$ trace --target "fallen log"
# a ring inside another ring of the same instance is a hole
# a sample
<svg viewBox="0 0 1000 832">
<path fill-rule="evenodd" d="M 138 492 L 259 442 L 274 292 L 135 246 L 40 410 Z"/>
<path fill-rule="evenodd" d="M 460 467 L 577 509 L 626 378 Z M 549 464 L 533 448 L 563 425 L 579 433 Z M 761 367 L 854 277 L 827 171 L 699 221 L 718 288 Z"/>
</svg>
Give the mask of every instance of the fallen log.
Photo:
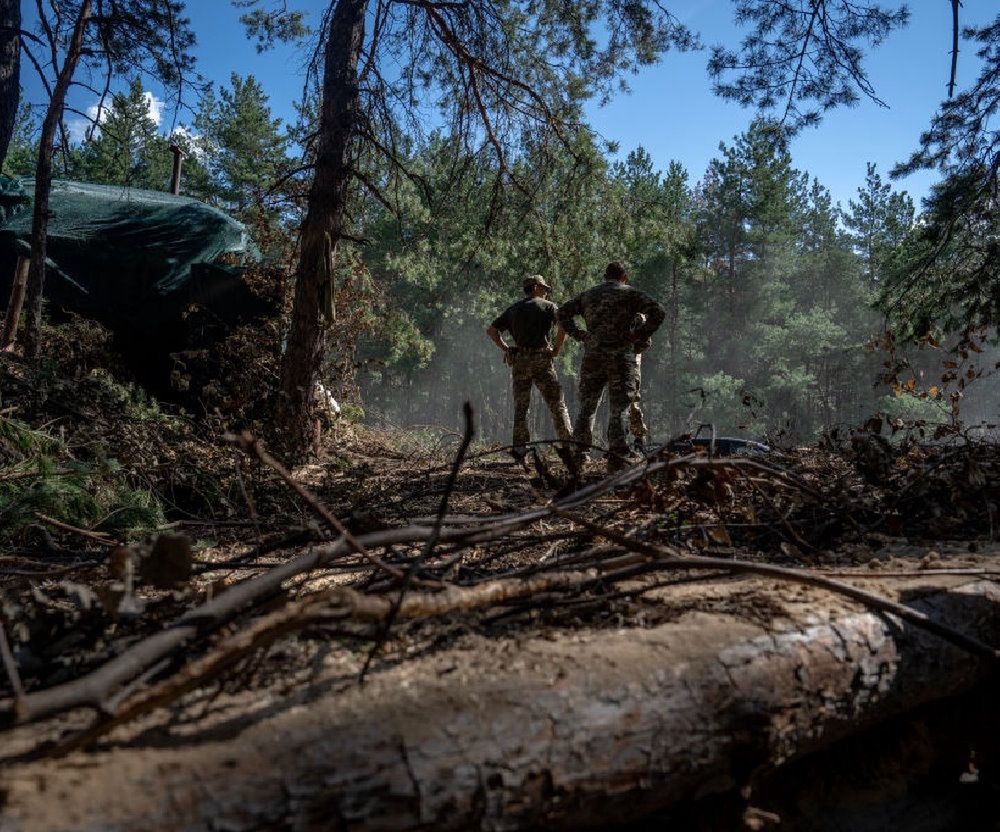
<svg viewBox="0 0 1000 832">
<path fill-rule="evenodd" d="M 872 613 L 819 589 L 758 582 L 750 584 L 769 613 L 754 624 L 749 618 L 691 613 L 658 628 L 567 634 L 561 639 L 479 640 L 472 650 L 450 650 L 375 674 L 366 686 L 321 693 L 305 707 L 288 707 L 221 742 L 211 728 L 172 747 L 125 747 L 3 770 L 1 830 L 323 829 L 512 829 L 600 827 L 637 818 L 676 801 L 744 786 L 758 773 L 918 706 L 968 689 L 993 666 L 891 615 Z M 989 642 L 1000 641 L 1000 588 L 989 582 L 930 576 L 902 584 L 900 598 L 932 619 Z M 705 594 L 735 592 L 732 586 L 704 588 Z"/>
</svg>

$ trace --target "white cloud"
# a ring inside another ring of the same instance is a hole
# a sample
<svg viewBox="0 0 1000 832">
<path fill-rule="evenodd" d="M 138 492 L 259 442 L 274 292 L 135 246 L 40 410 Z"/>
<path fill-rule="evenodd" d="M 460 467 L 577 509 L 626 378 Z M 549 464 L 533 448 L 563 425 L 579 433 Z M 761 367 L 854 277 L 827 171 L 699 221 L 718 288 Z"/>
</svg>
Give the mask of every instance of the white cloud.
<svg viewBox="0 0 1000 832">
<path fill-rule="evenodd" d="M 145 91 L 143 94 L 147 104 L 147 108 L 151 119 L 158 126 L 160 125 L 165 104 L 164 100 L 157 97 L 150 91 Z"/>
<path fill-rule="evenodd" d="M 78 117 L 66 120 L 67 132 L 72 143 L 78 144 L 85 139 L 87 130 L 91 123 L 85 119 Z"/>
<path fill-rule="evenodd" d="M 100 124 L 107 119 L 111 101 L 109 97 L 102 108 L 98 101 L 86 108 L 86 118 L 78 117 L 67 120 L 66 125 L 71 141 L 75 143 L 83 142 L 88 132 L 95 123 Z M 159 98 L 149 91 L 144 91 L 143 95 L 146 103 L 147 110 L 151 119 L 158 128 L 161 124 L 165 105 L 164 99 Z"/>
<path fill-rule="evenodd" d="M 97 121 L 103 122 L 106 120 L 108 113 L 108 107 L 105 106 L 99 110 L 99 104 L 93 104 L 87 108 L 86 114 L 91 124 Z"/>
<path fill-rule="evenodd" d="M 197 141 L 200 137 L 200 135 L 188 126 L 182 123 L 176 126 L 170 135 L 183 137 L 193 142 Z"/>
</svg>

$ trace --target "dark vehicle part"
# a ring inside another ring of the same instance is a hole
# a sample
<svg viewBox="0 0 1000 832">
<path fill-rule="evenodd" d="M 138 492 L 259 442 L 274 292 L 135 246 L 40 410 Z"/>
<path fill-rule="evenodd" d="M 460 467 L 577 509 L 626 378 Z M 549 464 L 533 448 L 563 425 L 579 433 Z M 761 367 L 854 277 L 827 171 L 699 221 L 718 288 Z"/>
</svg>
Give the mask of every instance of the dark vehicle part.
<svg viewBox="0 0 1000 832">
<path fill-rule="evenodd" d="M 699 424 L 694 434 L 683 434 L 668 443 L 667 449 L 673 453 L 686 454 L 704 450 L 711 459 L 717 456 L 765 456 L 771 453 L 771 447 L 764 443 L 737 437 L 717 436 L 715 425 L 710 423 Z M 702 435 L 704 428 L 708 431 L 707 435 Z"/>
</svg>

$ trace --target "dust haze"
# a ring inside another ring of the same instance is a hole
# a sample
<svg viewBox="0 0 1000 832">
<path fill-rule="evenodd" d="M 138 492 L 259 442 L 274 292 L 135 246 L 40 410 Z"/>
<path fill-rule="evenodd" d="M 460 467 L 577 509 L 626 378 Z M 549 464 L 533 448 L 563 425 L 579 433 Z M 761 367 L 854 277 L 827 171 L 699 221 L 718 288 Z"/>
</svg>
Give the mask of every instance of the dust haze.
<svg viewBox="0 0 1000 832">
<path fill-rule="evenodd" d="M 692 355 L 681 356 L 681 373 L 670 372 L 665 324 L 654 336 L 652 346 L 643 354 L 641 400 L 653 444 L 664 443 L 703 424 L 713 424 L 720 433 L 787 446 L 810 443 L 833 431 L 845 436 L 878 414 L 885 417 L 887 435 L 893 422 L 906 427 L 954 423 L 950 394 L 960 393 L 957 421 L 964 427 L 992 434 L 991 426 L 1000 421 L 998 409 L 1000 349 L 985 342 L 965 360 L 953 352 L 950 344 L 934 347 L 906 344 L 892 356 L 876 343 L 880 334 L 873 328 L 870 341 L 831 354 L 832 372 L 852 373 L 852 400 L 830 408 L 821 421 L 796 418 L 796 410 L 805 400 L 821 398 L 822 390 L 804 388 L 785 401 L 775 401 L 750 385 L 737 382 L 733 389 L 722 389 L 697 371 Z M 461 404 L 468 399 L 475 408 L 478 440 L 503 446 L 510 442 L 513 420 L 510 371 L 499 352 L 483 333 L 493 316 L 448 322 L 434 341 L 435 352 L 426 366 L 403 370 L 393 367 L 362 370 L 359 380 L 367 421 L 439 435 L 461 431 Z M 556 365 L 572 421 L 577 413 L 577 385 L 582 347 L 568 338 Z M 532 440 L 555 439 L 547 408 L 534 388 L 528 417 Z M 605 393 L 595 420 L 595 442 L 605 445 L 608 403 Z M 897 389 L 883 378 L 886 362 L 906 362 Z M 746 330 L 719 335 L 738 348 L 755 334 Z M 941 380 L 949 371 L 949 362 L 959 364 L 957 379 Z M 457 303 L 458 308 L 474 308 L 470 298 L 468 304 Z M 568 299 L 557 295 L 556 303 Z"/>
</svg>

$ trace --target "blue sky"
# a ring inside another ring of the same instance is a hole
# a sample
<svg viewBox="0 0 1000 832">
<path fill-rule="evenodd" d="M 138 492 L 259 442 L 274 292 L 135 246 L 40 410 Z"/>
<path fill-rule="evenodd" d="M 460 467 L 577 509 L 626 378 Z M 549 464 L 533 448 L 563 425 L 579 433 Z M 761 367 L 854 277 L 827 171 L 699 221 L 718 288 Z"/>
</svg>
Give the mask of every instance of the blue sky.
<svg viewBox="0 0 1000 832">
<path fill-rule="evenodd" d="M 818 128 L 807 130 L 793 140 L 792 151 L 796 166 L 818 177 L 844 205 L 864 178 L 867 161 L 876 162 L 883 173 L 912 150 L 944 94 L 949 67 L 951 11 L 945 0 L 910 0 L 911 23 L 868 59 L 867 67 L 878 94 L 891 106 L 887 110 L 865 100 L 858 107 L 828 113 Z M 588 106 L 589 120 L 604 138 L 619 142 L 624 153 L 641 143 L 651 154 L 657 165 L 664 169 L 673 158 L 686 166 L 693 180 L 700 178 L 709 160 L 717 153 L 718 144 L 745 129 L 754 113 L 713 96 L 705 68 L 707 51 L 684 54 L 672 53 L 629 80 L 633 92 L 617 96 L 608 106 Z M 239 13 L 228 0 L 187 0 L 188 12 L 198 37 L 197 54 L 200 72 L 209 79 L 225 83 L 232 71 L 256 76 L 269 94 L 275 114 L 289 120 L 294 114 L 292 103 L 302 92 L 305 55 L 286 47 L 259 56 L 238 23 Z M 689 26 L 700 33 L 705 44 L 736 43 L 741 35 L 733 24 L 730 0 L 674 0 L 666 4 Z M 995 0 L 963 0 L 963 22 L 984 23 L 996 13 Z M 935 175 L 920 172 L 899 184 L 917 198 L 923 196 Z M 960 56 L 959 83 L 968 83 L 978 69 L 970 49 Z M 42 94 L 33 70 L 26 64 L 22 75 L 27 97 L 37 102 Z M 301 0 L 291 5 L 308 10 L 316 20 L 326 0 Z M 93 95 L 77 90 L 73 104 L 83 110 L 94 102 Z M 164 113 L 164 127 L 171 121 L 171 113 Z M 181 113 L 180 121 L 190 120 L 190 113 Z"/>
</svg>

